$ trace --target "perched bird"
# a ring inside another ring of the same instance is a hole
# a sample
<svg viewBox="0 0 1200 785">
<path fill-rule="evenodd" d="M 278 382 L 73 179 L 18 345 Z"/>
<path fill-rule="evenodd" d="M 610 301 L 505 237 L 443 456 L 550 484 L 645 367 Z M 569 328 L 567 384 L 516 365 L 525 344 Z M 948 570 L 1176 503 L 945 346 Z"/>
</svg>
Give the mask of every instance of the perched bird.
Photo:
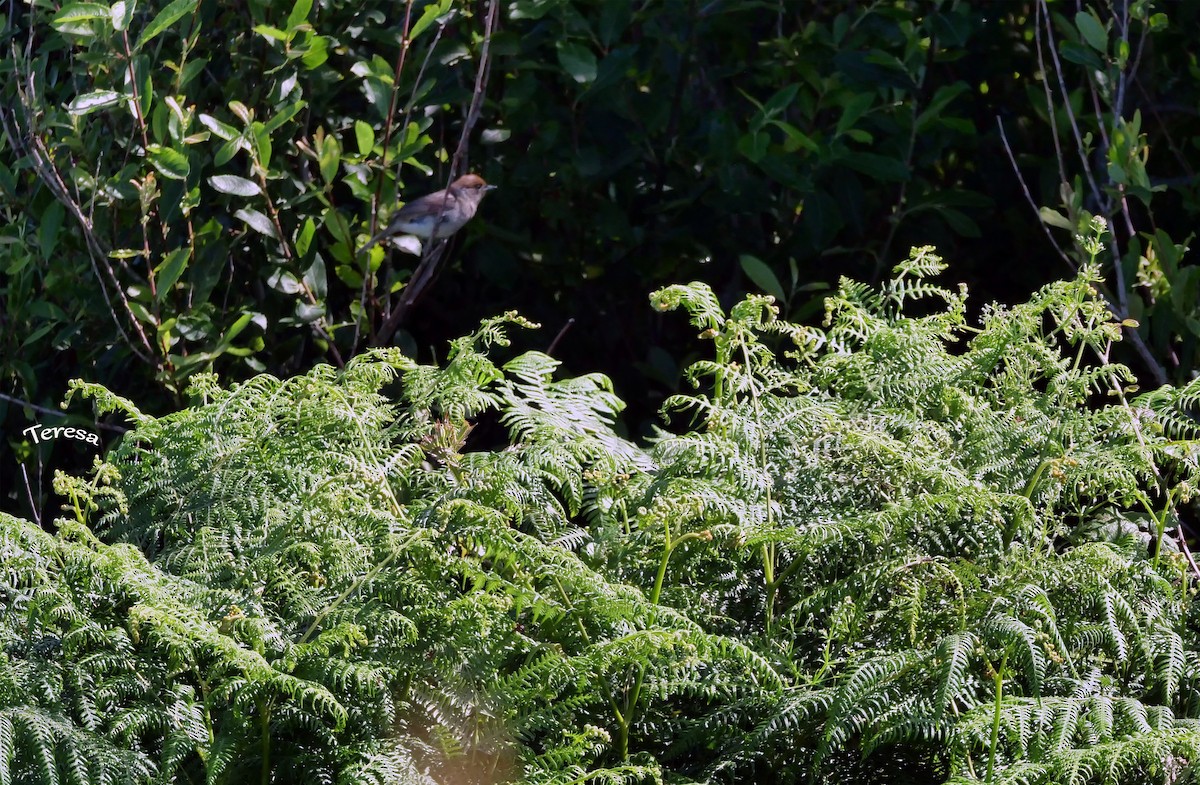
<svg viewBox="0 0 1200 785">
<path fill-rule="evenodd" d="M 387 226 L 372 237 L 359 252 L 365 251 L 384 239 L 401 234 L 414 235 L 418 237 L 440 239 L 448 237 L 460 230 L 475 214 L 479 204 L 487 192 L 497 187 L 486 183 L 480 176 L 468 174 L 457 179 L 446 189 L 432 193 L 409 202 L 393 214 Z"/>
</svg>

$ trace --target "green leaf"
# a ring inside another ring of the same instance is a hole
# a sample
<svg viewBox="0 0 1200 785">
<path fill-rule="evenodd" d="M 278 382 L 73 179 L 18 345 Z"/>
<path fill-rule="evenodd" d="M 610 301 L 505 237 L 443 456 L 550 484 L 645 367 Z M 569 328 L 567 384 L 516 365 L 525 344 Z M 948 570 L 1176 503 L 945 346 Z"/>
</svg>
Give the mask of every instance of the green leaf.
<svg viewBox="0 0 1200 785">
<path fill-rule="evenodd" d="M 217 137 L 227 141 L 240 137 L 240 133 L 234 128 L 220 121 L 211 115 L 206 113 L 202 113 L 197 116 L 201 123 L 213 133 Z"/>
<path fill-rule="evenodd" d="M 300 257 L 304 257 L 308 252 L 315 234 L 316 228 L 313 218 L 310 215 L 305 221 L 295 239 L 295 246 L 297 253 Z"/>
<path fill-rule="evenodd" d="M 1039 215 L 1042 221 L 1048 225 L 1072 231 L 1076 228 L 1067 218 L 1057 211 L 1048 207 L 1042 207 L 1039 211 Z"/>
<path fill-rule="evenodd" d="M 929 124 L 938 119 L 945 107 L 955 98 L 970 89 L 964 81 L 959 81 L 952 84 L 939 87 L 929 104 L 919 116 L 916 122 L 917 129 L 922 130 Z"/>
<path fill-rule="evenodd" d="M 147 148 L 150 163 L 166 178 L 176 180 L 185 180 L 190 171 L 190 167 L 187 157 L 183 154 L 176 150 L 153 144 Z"/>
<path fill-rule="evenodd" d="M 560 41 L 556 47 L 559 62 L 563 69 L 578 83 L 585 84 L 595 80 L 598 68 L 595 55 L 586 47 L 577 43 Z"/>
<path fill-rule="evenodd" d="M 321 144 L 319 166 L 322 177 L 326 183 L 332 183 L 337 174 L 340 163 L 341 149 L 337 139 L 332 135 L 326 135 Z"/>
<path fill-rule="evenodd" d="M 1083 38 L 1092 48 L 1101 53 L 1106 53 L 1108 46 L 1108 34 L 1106 29 L 1090 11 L 1079 11 L 1075 17 L 1075 22 Z"/>
<path fill-rule="evenodd" d="M 227 163 L 243 148 L 244 144 L 242 139 L 239 137 L 224 143 L 218 150 L 214 157 L 214 163 L 219 167 Z"/>
<path fill-rule="evenodd" d="M 784 151 L 788 153 L 793 153 L 801 149 L 816 153 L 820 151 L 820 146 L 808 136 L 790 124 L 782 121 L 775 121 L 771 124 L 778 128 L 785 134 Z"/>
<path fill-rule="evenodd" d="M 1093 50 L 1073 41 L 1064 41 L 1061 45 L 1060 49 L 1063 59 L 1076 64 L 1081 65 L 1091 70 L 1103 70 L 1104 64 Z"/>
<path fill-rule="evenodd" d="M 307 20 L 313 4 L 313 0 L 296 0 L 289 14 L 287 21 L 287 25 L 289 29 L 295 28 Z"/>
<path fill-rule="evenodd" d="M 194 12 L 199 0 L 174 0 L 162 9 L 142 32 L 135 45 L 135 49 L 140 49 L 151 40 L 169 28 L 183 17 Z"/>
<path fill-rule="evenodd" d="M 355 131 L 356 139 L 359 151 L 363 156 L 370 154 L 374 146 L 375 137 L 373 128 L 367 123 L 358 119 L 355 123 Z"/>
<path fill-rule="evenodd" d="M 453 0 L 440 0 L 440 2 L 430 4 L 425 7 L 421 16 L 413 25 L 410 31 L 409 38 L 410 42 L 419 36 L 435 22 L 439 18 L 450 12 Z"/>
<path fill-rule="evenodd" d="M 758 163 L 765 157 L 770 141 L 769 135 L 761 130 L 741 135 L 736 144 L 738 152 L 754 163 Z"/>
<path fill-rule="evenodd" d="M 303 109 L 307 106 L 307 101 L 299 100 L 277 111 L 264 125 L 266 131 L 272 133 L 294 117 Z"/>
<path fill-rule="evenodd" d="M 310 42 L 307 49 L 301 58 L 301 60 L 307 70 L 312 70 L 325 63 L 328 59 L 328 45 L 329 39 L 323 36 L 314 36 Z"/>
<path fill-rule="evenodd" d="M 179 78 L 179 84 L 181 89 L 187 86 L 201 73 L 206 69 L 210 62 L 207 58 L 201 57 L 193 57 L 185 65 Z"/>
<path fill-rule="evenodd" d="M 783 303 L 787 300 L 783 288 L 778 279 L 768 265 L 760 259 L 752 255 L 744 254 L 739 256 L 739 261 L 743 271 L 759 289 L 775 298 L 777 302 Z"/>
<path fill-rule="evenodd" d="M 860 92 L 852 95 L 844 104 L 842 115 L 837 124 L 835 135 L 840 136 L 844 134 L 855 125 L 871 106 L 875 98 L 874 92 Z"/>
<path fill-rule="evenodd" d="M 327 294 L 327 276 L 324 262 L 320 255 L 317 255 L 308 269 L 305 271 L 303 279 L 310 292 L 317 298 L 324 298 Z M 311 227 L 311 218 L 308 223 Z"/>
<path fill-rule="evenodd" d="M 271 220 L 265 215 L 259 211 L 247 208 L 241 208 L 234 213 L 234 216 L 244 221 L 248 226 L 261 234 L 272 238 L 277 239 L 277 235 L 275 227 Z"/>
<path fill-rule="evenodd" d="M 881 181 L 905 181 L 909 179 L 910 173 L 906 164 L 898 159 L 874 153 L 856 152 L 848 155 L 843 159 L 847 166 Z"/>
<path fill-rule="evenodd" d="M 209 178 L 210 185 L 219 192 L 232 195 L 248 197 L 261 194 L 261 189 L 258 184 L 248 179 L 239 176 L 227 174 L 223 175 L 216 175 Z"/>
<path fill-rule="evenodd" d="M 253 27 L 254 31 L 267 38 L 282 42 L 287 42 L 292 38 L 292 34 L 279 28 L 264 24 L 260 24 Z"/>
<path fill-rule="evenodd" d="M 51 19 L 51 26 L 62 32 L 88 34 L 92 33 L 91 22 L 98 19 L 112 20 L 112 12 L 110 7 L 101 3 L 83 2 L 65 4 Z"/>
<path fill-rule="evenodd" d="M 937 211 L 937 215 L 943 219 L 957 234 L 963 237 L 974 238 L 980 237 L 982 233 L 978 223 L 961 211 L 941 205 Z"/>
<path fill-rule="evenodd" d="M 226 333 L 221 337 L 221 344 L 229 345 L 249 324 L 254 316 L 249 313 L 243 313 L 230 327 Z"/>
<path fill-rule="evenodd" d="M 72 100 L 68 107 L 68 112 L 75 116 L 81 116 L 116 105 L 126 98 L 123 94 L 110 90 L 98 90 L 79 96 Z"/>
<path fill-rule="evenodd" d="M 325 317 L 326 313 L 326 306 L 323 302 L 311 303 L 301 300 L 296 301 L 295 313 L 298 320 L 302 323 L 308 324 L 316 322 Z"/>
<path fill-rule="evenodd" d="M 51 259 L 56 246 L 65 215 L 64 206 L 56 200 L 47 209 L 43 211 L 38 229 L 38 237 L 40 249 L 44 259 Z"/>
<path fill-rule="evenodd" d="M 766 103 L 763 107 L 762 112 L 765 120 L 771 119 L 775 116 L 784 112 L 793 102 L 798 92 L 800 84 L 792 84 L 782 88 L 773 95 Z"/>
<path fill-rule="evenodd" d="M 252 131 L 260 165 L 265 169 L 269 168 L 272 152 L 272 143 L 270 132 L 266 129 L 264 124 L 259 122 L 252 123 Z"/>
<path fill-rule="evenodd" d="M 186 268 L 191 254 L 190 247 L 180 247 L 170 252 L 159 266 L 155 268 L 157 288 L 155 298 L 159 303 L 167 296 Z"/>
</svg>

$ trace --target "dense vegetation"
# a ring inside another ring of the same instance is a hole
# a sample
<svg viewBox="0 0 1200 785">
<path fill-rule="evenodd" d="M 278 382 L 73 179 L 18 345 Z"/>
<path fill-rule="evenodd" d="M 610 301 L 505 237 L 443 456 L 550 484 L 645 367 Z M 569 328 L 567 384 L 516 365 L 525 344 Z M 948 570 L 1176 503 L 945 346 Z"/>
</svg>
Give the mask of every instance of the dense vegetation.
<svg viewBox="0 0 1200 785">
<path fill-rule="evenodd" d="M 51 1 L 6 6 L 0 39 L 0 389 L 0 783 L 497 783 L 779 782 L 1183 785 L 1200 773 L 1200 573 L 1187 547 L 1200 473 L 1200 277 L 1185 257 L 1196 215 L 1194 5 L 1117 0 L 987 3 L 556 0 Z M 356 252 L 396 205 L 471 170 L 502 187 L 463 234 L 418 258 L 391 247 Z M 92 440 L 42 437 L 32 426 L 69 425 Z"/>
<path fill-rule="evenodd" d="M 0 392 L 54 410 L 72 377 L 99 381 L 159 415 L 178 408 L 192 374 L 214 370 L 233 380 L 267 371 L 285 378 L 324 362 L 338 366 L 373 345 L 398 345 L 427 363 L 484 317 L 514 309 L 546 326 L 519 338 L 524 348 L 547 349 L 570 318 L 576 320 L 551 352 L 574 373 L 607 372 L 629 404 L 628 427 L 644 432 L 700 348 L 678 324 L 637 307 L 647 293 L 672 282 L 705 280 L 728 307 L 746 292 L 770 292 L 790 319 L 812 321 L 841 274 L 876 283 L 913 245 L 935 244 L 981 301 L 1018 302 L 1046 282 L 1070 276 L 1086 257 L 1071 241 L 1098 214 L 1113 230 L 1102 262 L 1112 309 L 1142 325 L 1127 332 L 1121 355 L 1147 382 L 1187 382 L 1196 366 L 1200 277 L 1184 253 L 1197 220 L 1197 70 L 1191 54 L 1199 7 L 1142 1 L 830 2 L 555 0 L 400 2 L 381 0 L 56 2 L 6 7 L 0 29 L 0 300 Z M 392 337 L 382 340 L 417 261 L 402 252 L 351 253 L 396 203 L 443 186 L 455 164 L 500 185 Z M 29 517 L 54 514 L 50 480 L 54 466 L 86 467 L 95 452 L 65 443 L 32 444 L 21 431 L 50 417 L 2 400 L 0 462 L 28 473 L 0 471 L 0 505 Z"/>
<path fill-rule="evenodd" d="M 93 384 L 74 388 L 135 424 L 108 461 L 87 477 L 56 480 L 70 502 L 54 536 L 13 517 L 0 521 L 0 783 L 193 782 L 737 782 L 1182 783 L 1200 754 L 1200 657 L 1193 567 L 1179 545 L 1176 512 L 1200 479 L 1199 385 L 1130 396 L 1130 371 L 1107 360 L 1121 329 L 1098 298 L 1095 266 L 1012 309 L 989 307 L 978 327 L 965 323 L 966 296 L 933 283 L 941 261 L 923 247 L 880 290 L 846 281 L 828 301 L 826 330 L 780 321 L 769 299 L 752 295 L 725 314 L 706 285 L 672 286 L 653 295 L 659 310 L 684 309 L 713 352 L 688 370 L 700 391 L 667 402 L 694 425 L 660 433 L 648 452 L 613 432 L 620 404 L 603 375 L 556 379 L 557 361 L 533 351 L 499 364 L 508 331 L 531 326 L 510 314 L 457 341 L 440 369 L 383 349 L 284 381 L 265 375 L 226 389 L 206 374 L 191 383 L 192 407 L 158 419 Z M 493 411 L 508 430 L 508 448 L 471 451 L 471 424 Z"/>
</svg>

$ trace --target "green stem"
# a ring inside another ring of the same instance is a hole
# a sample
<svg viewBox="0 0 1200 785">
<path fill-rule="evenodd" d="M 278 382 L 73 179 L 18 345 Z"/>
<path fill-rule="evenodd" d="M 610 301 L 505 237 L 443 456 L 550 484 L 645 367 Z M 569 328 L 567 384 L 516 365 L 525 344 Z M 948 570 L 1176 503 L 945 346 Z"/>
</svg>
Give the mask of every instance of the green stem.
<svg viewBox="0 0 1200 785">
<path fill-rule="evenodd" d="M 420 532 L 415 532 L 398 548 L 381 561 L 366 574 L 358 578 L 331 603 L 318 614 L 297 644 L 302 645 L 309 640 L 326 616 L 339 606 L 365 582 L 369 581 L 385 568 L 413 542 L 420 536 Z"/>
<path fill-rule="evenodd" d="M 989 785 L 993 782 L 996 752 L 998 745 L 999 732 L 1001 721 L 1001 713 L 1003 694 L 1003 677 L 1007 662 L 1007 651 L 1002 660 L 1000 668 L 996 670 L 994 675 L 995 697 L 993 721 L 992 725 L 987 770 L 985 782 Z"/>
</svg>

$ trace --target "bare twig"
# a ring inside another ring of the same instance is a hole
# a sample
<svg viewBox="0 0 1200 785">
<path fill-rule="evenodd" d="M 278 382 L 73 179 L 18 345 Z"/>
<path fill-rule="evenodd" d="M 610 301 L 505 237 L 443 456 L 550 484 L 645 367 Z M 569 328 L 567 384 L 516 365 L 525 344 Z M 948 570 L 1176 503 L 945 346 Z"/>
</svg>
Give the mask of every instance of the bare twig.
<svg viewBox="0 0 1200 785">
<path fill-rule="evenodd" d="M 1177 525 L 1177 536 L 1180 548 L 1192 570 L 1193 575 L 1200 579 L 1200 569 L 1195 561 L 1187 543 L 1186 533 L 1182 524 Z"/>
<path fill-rule="evenodd" d="M 554 351 L 562 340 L 568 331 L 575 323 L 575 318 L 571 316 L 559 331 L 546 350 L 546 355 L 553 355 Z"/>
<path fill-rule="evenodd" d="M 1006 135 L 1005 129 L 1001 119 L 998 114 L 996 118 L 1001 140 L 1015 175 L 1025 197 L 1049 241 L 1064 262 L 1072 272 L 1077 271 L 1077 266 L 1074 261 L 1065 251 L 1054 236 L 1049 227 L 1041 218 L 1039 206 L 1033 197 L 1024 178 L 1021 174 L 1016 159 Z"/>
<path fill-rule="evenodd" d="M 380 166 L 381 172 L 386 169 L 391 135 L 395 126 L 392 121 L 395 109 L 404 61 L 410 42 L 408 37 L 411 0 L 406 10 L 402 45 L 395 70 L 392 99 L 390 103 Z M 351 352 L 356 354 L 362 326 L 365 321 L 369 330 L 374 321 L 373 316 L 378 303 L 374 293 L 374 276 L 370 274 L 369 257 L 364 263 L 363 283 L 360 292 L 360 316 L 356 320 Z M 405 105 L 403 120 L 398 125 L 402 133 L 407 133 L 412 111 L 416 101 L 417 92 L 445 28 L 445 23 L 439 23 L 435 34 L 427 49 L 413 84 L 413 89 Z M 384 180 L 381 175 L 373 198 L 370 236 L 375 236 L 378 225 L 379 206 Z M 395 180 L 397 184 L 401 181 L 401 170 L 404 158 L 397 158 Z M 368 310 L 368 297 L 372 303 Z"/>
<path fill-rule="evenodd" d="M 1059 168 L 1060 182 L 1065 183 L 1069 182 L 1065 168 L 1065 158 L 1060 143 L 1056 112 L 1048 78 L 1047 78 L 1041 38 L 1041 16 L 1043 8 L 1041 3 L 1035 6 L 1036 11 L 1035 26 L 1035 43 L 1046 101 L 1046 107 L 1052 131 L 1052 139 L 1056 154 L 1056 162 Z M 1009 151 L 1010 161 L 1012 158 L 1011 150 Z M 1003 138 L 1003 126 L 1000 132 Z M 1005 143 L 1007 150 L 1007 139 Z"/>
<path fill-rule="evenodd" d="M 18 89 L 26 115 L 24 124 L 18 121 L 15 113 L 10 115 L 0 106 L 0 120 L 11 145 L 27 157 L 39 179 L 77 222 L 83 235 L 93 271 L 108 310 L 120 335 L 135 356 L 149 365 L 158 366 L 154 350 L 138 319 L 134 315 L 121 285 L 108 260 L 108 251 L 96 235 L 92 223 L 72 196 L 46 147 L 33 129 L 31 111 L 25 104 L 32 100 L 29 87 L 25 90 Z M 137 335 L 138 341 L 133 340 L 119 316 L 114 300 L 119 301 L 121 311 Z M 31 87 L 33 78 L 31 74 L 26 76 Z"/>
<path fill-rule="evenodd" d="M 27 468 L 23 462 L 20 465 L 25 489 L 30 510 L 36 524 L 40 526 L 42 521 L 40 511 L 34 499 L 30 480 Z"/>
<path fill-rule="evenodd" d="M 381 172 L 386 170 L 391 137 L 395 126 L 394 121 L 402 74 L 411 42 L 409 36 L 411 28 L 411 16 L 414 0 L 406 0 L 404 18 L 402 27 L 400 48 L 394 69 L 393 82 L 388 110 L 384 128 L 384 136 L 380 168 Z M 378 180 L 373 198 L 371 223 L 369 235 L 374 236 L 377 230 L 379 206 L 385 178 L 381 176 Z M 401 128 L 408 126 L 406 122 Z"/>
<path fill-rule="evenodd" d="M 1031 194 L 1025 181 L 1021 176 L 1013 153 L 1006 136 L 1003 125 L 997 115 L 997 120 L 1003 145 L 1025 196 L 1039 222 L 1051 243 L 1067 265 L 1073 272 L 1077 270 L 1077 265 L 1057 242 L 1047 225 L 1041 220 L 1039 207 Z M 1136 328 L 1123 325 L 1123 332 L 1129 339 L 1130 343 L 1158 386 L 1164 385 L 1168 382 L 1165 370 L 1150 351 L 1144 340 Z M 1102 293 L 1110 309 L 1118 319 L 1125 320 L 1128 316 L 1128 311 L 1116 304 L 1110 294 L 1106 291 Z"/>
<path fill-rule="evenodd" d="M 20 398 L 0 393 L 0 399 L 43 414 L 60 417 L 64 417 L 69 416 L 63 411 L 41 406 Z M 105 430 L 119 434 L 123 434 L 129 431 L 127 428 L 97 421 L 93 421 L 94 426 L 99 429 Z"/>
<path fill-rule="evenodd" d="M 1057 51 L 1049 9 L 1046 5 L 1046 0 L 1038 0 L 1038 4 L 1042 11 L 1042 16 L 1047 36 L 1049 50 L 1055 66 L 1055 73 L 1063 101 L 1064 110 L 1069 120 L 1076 143 L 1076 148 L 1081 160 L 1083 171 L 1087 179 L 1094 198 L 1099 206 L 1103 202 L 1103 194 L 1093 175 L 1093 171 L 1086 157 L 1085 146 L 1083 142 L 1083 136 L 1070 101 L 1070 94 L 1066 86 L 1061 63 Z"/>
</svg>

